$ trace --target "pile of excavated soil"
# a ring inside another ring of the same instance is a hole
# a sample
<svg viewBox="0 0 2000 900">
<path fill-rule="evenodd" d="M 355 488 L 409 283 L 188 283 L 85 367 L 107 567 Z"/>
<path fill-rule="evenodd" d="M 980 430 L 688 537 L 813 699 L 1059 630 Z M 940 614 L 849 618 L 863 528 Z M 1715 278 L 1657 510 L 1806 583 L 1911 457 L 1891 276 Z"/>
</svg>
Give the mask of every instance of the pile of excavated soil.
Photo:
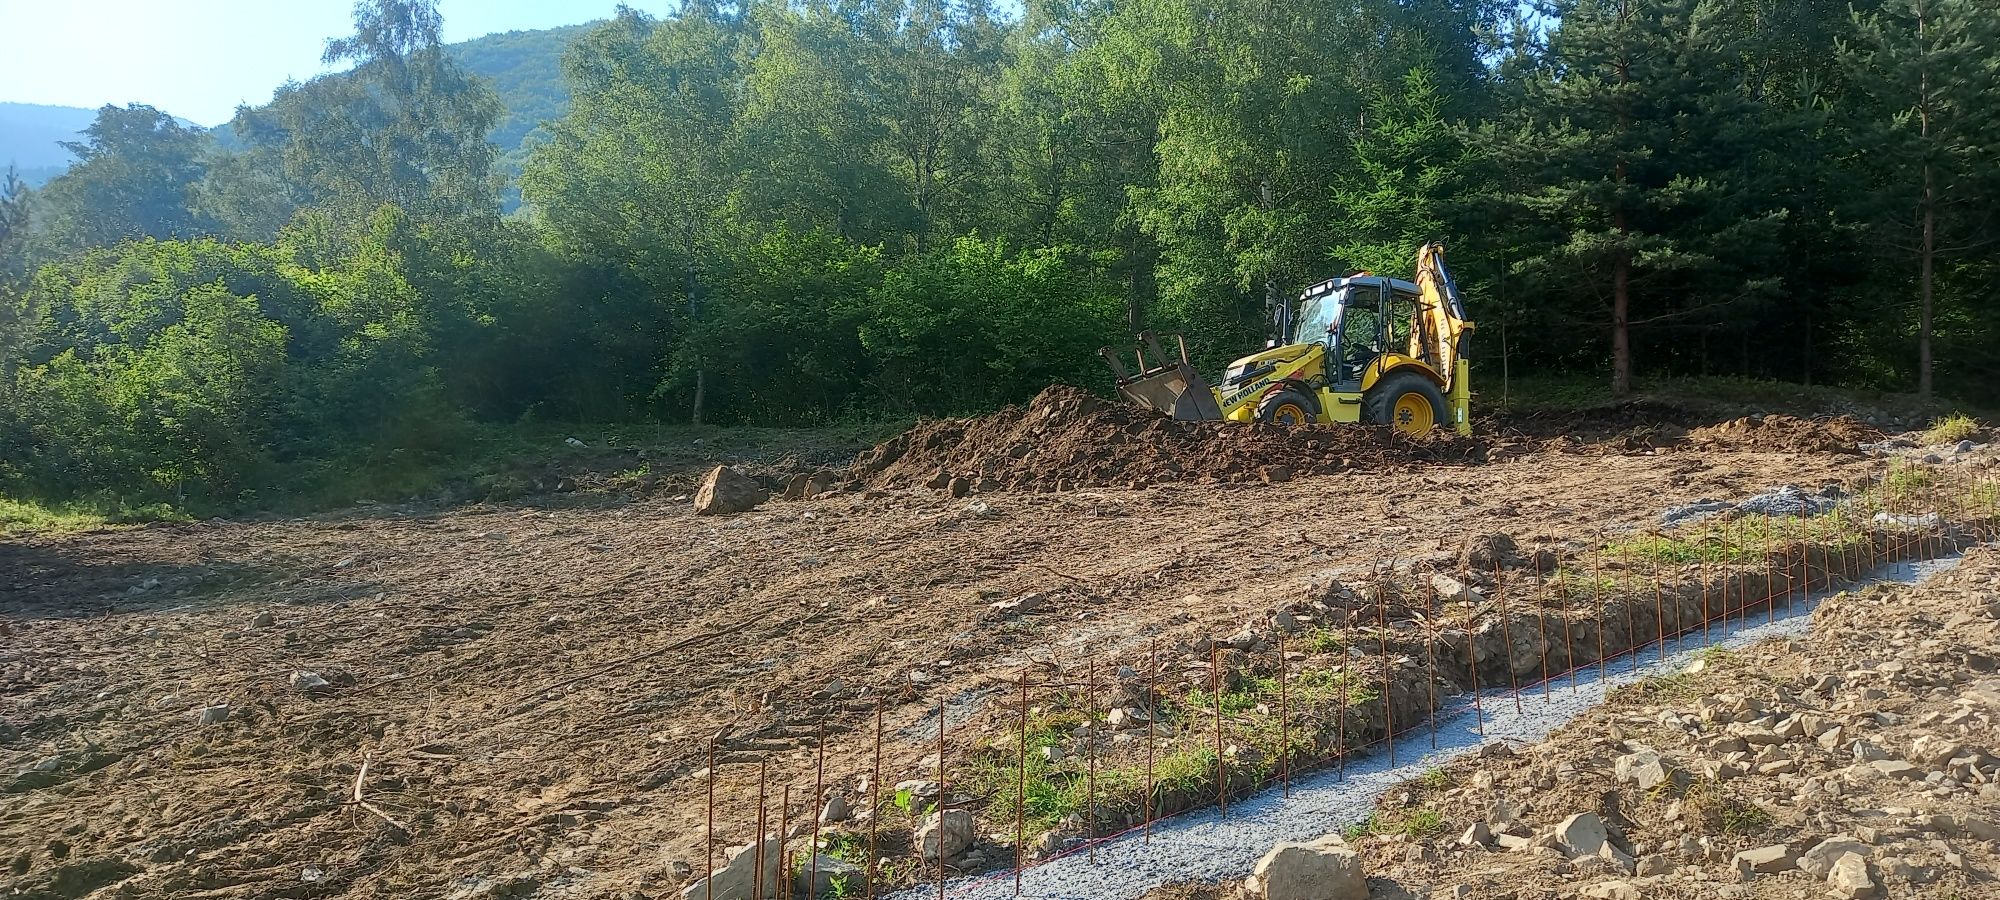
<svg viewBox="0 0 2000 900">
<path fill-rule="evenodd" d="M 1823 452 L 1860 453 L 1859 444 L 1881 440 L 1881 431 L 1851 417 L 1844 416 L 1816 419 L 1804 419 L 1786 415 L 1765 415 L 1745 417 L 1695 429 L 1688 434 L 1691 444 L 1717 449 L 1780 452 Z"/>
<path fill-rule="evenodd" d="M 926 421 L 858 456 L 853 465 L 854 477 L 883 488 L 919 484 L 955 491 L 1010 489 L 1064 490 L 1083 487 L 1137 487 L 1176 481 L 1282 481 L 1302 472 L 1324 474 L 1351 468 L 1375 469 L 1416 463 L 1471 462 L 1483 459 L 1483 444 L 1446 433 L 1416 440 L 1387 428 L 1349 425 L 1301 426 L 1176 421 L 1147 410 L 1101 399 L 1076 388 L 1060 385 L 1046 389 L 1024 408 L 1010 407 L 980 418 Z"/>
</svg>

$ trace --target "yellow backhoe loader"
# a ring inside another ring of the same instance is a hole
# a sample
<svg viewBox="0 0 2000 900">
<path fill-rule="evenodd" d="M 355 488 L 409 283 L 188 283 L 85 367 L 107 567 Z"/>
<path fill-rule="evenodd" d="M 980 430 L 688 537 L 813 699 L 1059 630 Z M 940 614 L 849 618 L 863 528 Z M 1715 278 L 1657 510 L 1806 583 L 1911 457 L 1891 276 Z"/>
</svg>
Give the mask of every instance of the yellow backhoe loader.
<svg viewBox="0 0 2000 900">
<path fill-rule="evenodd" d="M 1108 347 L 1101 351 L 1116 376 L 1121 394 L 1132 402 L 1178 419 L 1300 424 L 1309 422 L 1383 424 L 1420 435 L 1442 425 L 1470 435 L 1468 366 L 1461 350 L 1474 325 L 1466 320 L 1463 299 L 1444 266 L 1444 247 L 1433 242 L 1418 250 L 1414 282 L 1364 273 L 1317 283 L 1303 292 L 1295 311 L 1282 314 L 1282 341 L 1230 363 L 1217 388 L 1205 381 L 1189 363 L 1184 342 L 1179 346 L 1178 361 L 1169 358 L 1154 334 L 1141 333 L 1136 372 Z"/>
</svg>

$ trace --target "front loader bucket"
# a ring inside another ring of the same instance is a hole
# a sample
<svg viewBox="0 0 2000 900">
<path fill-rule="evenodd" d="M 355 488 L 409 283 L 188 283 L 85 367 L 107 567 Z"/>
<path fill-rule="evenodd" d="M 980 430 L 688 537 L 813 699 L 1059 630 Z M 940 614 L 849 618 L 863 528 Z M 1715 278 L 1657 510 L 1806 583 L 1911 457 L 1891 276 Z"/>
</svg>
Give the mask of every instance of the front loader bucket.
<svg viewBox="0 0 2000 900">
<path fill-rule="evenodd" d="M 1134 375 L 1126 369 L 1121 359 L 1109 347 L 1099 350 L 1116 377 L 1120 393 L 1133 404 L 1153 410 L 1177 420 L 1190 421 L 1222 420 L 1223 416 L 1214 391 L 1187 360 L 1184 342 L 1178 360 L 1168 359 L 1156 336 L 1151 331 L 1140 333 L 1137 352 L 1138 372 Z M 1147 357 L 1148 349 L 1153 357 L 1150 364 Z"/>
</svg>

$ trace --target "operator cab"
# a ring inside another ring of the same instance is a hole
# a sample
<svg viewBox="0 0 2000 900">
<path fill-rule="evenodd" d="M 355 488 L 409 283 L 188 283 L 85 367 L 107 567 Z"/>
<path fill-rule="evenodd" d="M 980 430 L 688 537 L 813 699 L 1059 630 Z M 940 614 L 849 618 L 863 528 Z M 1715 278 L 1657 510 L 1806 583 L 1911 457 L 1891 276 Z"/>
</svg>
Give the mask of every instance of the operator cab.
<svg viewBox="0 0 2000 900">
<path fill-rule="evenodd" d="M 1362 377 L 1369 364 L 1391 348 L 1409 345 L 1411 323 L 1415 321 L 1420 290 L 1415 283 L 1399 279 L 1365 274 L 1333 279 L 1311 286 L 1302 294 L 1287 342 L 1293 344 L 1317 343 L 1328 349 L 1330 388 L 1344 392 L 1360 391 Z"/>
</svg>

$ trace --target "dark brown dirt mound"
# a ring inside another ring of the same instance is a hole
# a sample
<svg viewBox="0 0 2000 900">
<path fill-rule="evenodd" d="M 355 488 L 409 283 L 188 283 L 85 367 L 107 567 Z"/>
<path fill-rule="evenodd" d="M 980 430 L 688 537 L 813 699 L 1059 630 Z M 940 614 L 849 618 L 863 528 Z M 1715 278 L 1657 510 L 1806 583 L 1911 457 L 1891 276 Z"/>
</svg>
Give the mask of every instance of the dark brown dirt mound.
<svg viewBox="0 0 2000 900">
<path fill-rule="evenodd" d="M 1785 415 L 1765 415 L 1744 417 L 1696 429 L 1689 433 L 1690 443 L 1714 449 L 1777 452 L 1814 452 L 1859 453 L 1857 443 L 1881 441 L 1882 432 L 1852 417 L 1844 416 L 1814 419 L 1806 419 Z"/>
<path fill-rule="evenodd" d="M 977 419 L 923 421 L 907 432 L 858 456 L 853 465 L 853 477 L 883 487 L 923 484 L 939 488 L 992 490 L 1002 488 L 1052 490 L 1108 486 L 1129 487 L 1179 481 L 1281 481 L 1300 474 L 1425 463 L 1478 461 L 1484 457 L 1481 443 L 1449 435 L 1414 440 L 1386 428 L 1347 425 L 1286 427 L 1255 424 L 1177 422 L 1154 413 L 1098 398 L 1074 387 L 1055 385 L 1042 392 L 1026 408 L 1010 407 Z"/>
</svg>

